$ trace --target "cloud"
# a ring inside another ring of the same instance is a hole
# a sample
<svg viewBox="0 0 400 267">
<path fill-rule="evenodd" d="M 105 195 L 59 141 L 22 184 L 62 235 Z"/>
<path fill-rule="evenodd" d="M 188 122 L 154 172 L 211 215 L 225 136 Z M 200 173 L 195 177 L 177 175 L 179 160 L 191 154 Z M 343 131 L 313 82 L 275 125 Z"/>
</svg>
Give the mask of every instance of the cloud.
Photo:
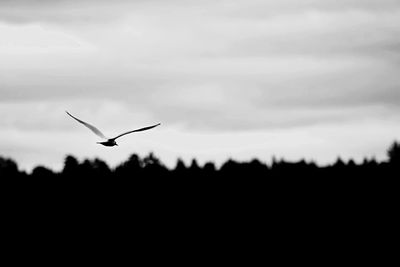
<svg viewBox="0 0 400 267">
<path fill-rule="evenodd" d="M 156 21 L 159 14 L 184 17 L 189 17 L 193 14 L 201 16 L 205 19 L 212 17 L 253 18 L 262 18 L 288 14 L 288 15 L 310 11 L 338 11 L 355 10 L 379 12 L 380 11 L 390 11 L 399 7 L 398 0 L 366 0 L 362 1 L 356 0 L 283 0 L 279 1 L 267 0 L 254 0 L 250 1 L 244 0 L 220 0 L 216 1 L 206 0 L 200 2 L 189 0 L 171 0 L 167 1 L 157 0 L 117 0 L 112 2 L 101 0 L 83 0 L 76 3 L 65 0 L 38 0 L 34 1 L 26 0 L 4 0 L 0 2 L 0 20 L 9 23 L 29 23 L 42 22 L 46 23 L 99 24 L 110 23 L 111 21 L 120 19 L 131 14 L 139 15 L 146 14 Z"/>
<path fill-rule="evenodd" d="M 42 0 L 37 1 L 0 1 L 0 20 L 9 23 L 23 24 L 30 23 L 55 23 L 60 24 L 71 23 L 75 24 L 96 23 L 109 22 L 116 19 L 120 16 L 124 14 L 124 4 L 128 1 L 114 1 L 112 5 L 107 5 L 106 1 L 98 1 L 84 0 L 77 3 L 72 3 L 71 1 L 59 0 L 54 1 Z"/>
<path fill-rule="evenodd" d="M 244 20 L 230 17 L 209 17 L 201 22 L 203 15 L 193 12 L 180 17 L 156 12 L 158 20 L 150 20 L 154 14 L 129 17 L 118 22 L 115 28 L 101 28 L 99 36 L 94 36 L 85 29 L 68 29 L 34 25 L 14 26 L 2 26 L 4 40 L 16 42 L 12 49 L 18 49 L 16 53 L 2 54 L 3 59 L 0 67 L 3 71 L 1 83 L 2 101 L 45 99 L 49 100 L 82 98 L 87 99 L 108 99 L 130 105 L 133 111 L 152 112 L 154 117 L 160 116 L 165 120 L 189 126 L 195 124 L 210 129 L 209 117 L 213 114 L 218 122 L 212 124 L 217 130 L 238 129 L 241 123 L 247 127 L 261 127 L 257 120 L 252 122 L 245 115 L 240 119 L 230 114 L 259 114 L 261 120 L 266 116 L 270 126 L 288 126 L 290 120 L 277 119 L 276 123 L 266 115 L 280 107 L 280 114 L 285 114 L 285 109 L 316 107 L 320 109 L 336 107 L 387 105 L 392 107 L 400 102 L 398 88 L 400 81 L 397 77 L 396 46 L 399 28 L 392 25 L 400 25 L 397 13 L 379 14 L 364 11 L 338 12 L 307 11 L 294 14 Z M 310 119 L 302 118 L 297 121 L 312 123 L 325 121 L 323 117 L 314 117 L 310 111 Z M 387 47 L 393 47 L 393 51 L 382 58 L 381 53 L 387 52 Z M 186 115 L 191 112 L 190 120 L 180 113 Z"/>
<path fill-rule="evenodd" d="M 178 135 L 185 135 L 189 144 L 194 137 L 208 143 L 215 134 L 228 134 L 232 142 L 224 145 L 234 144 L 234 136 L 253 131 L 265 133 L 271 131 L 290 132 L 342 124 L 353 129 L 349 124 L 372 119 L 375 125 L 385 125 L 387 133 L 379 133 L 387 139 L 392 128 L 386 120 L 396 123 L 400 100 L 399 85 L 400 3 L 396 1 L 317 0 L 313 1 L 286 0 L 278 1 L 155 1 L 84 1 L 74 5 L 71 1 L 0 1 L 0 109 L 3 114 L 12 114 L 0 117 L 1 133 L 20 133 L 19 138 L 32 141 L 25 132 L 45 131 L 45 139 L 53 135 L 64 137 L 63 132 L 70 127 L 64 119 L 64 108 L 105 127 L 105 131 L 123 130 L 127 119 L 141 123 L 160 121 Z M 169 151 L 174 150 L 160 140 L 156 147 Z M 16 144 L 18 139 L 13 139 L 6 145 L 10 151 L 10 143 Z M 81 137 L 72 134 L 75 141 Z M 196 134 L 209 136 L 203 139 Z"/>
</svg>

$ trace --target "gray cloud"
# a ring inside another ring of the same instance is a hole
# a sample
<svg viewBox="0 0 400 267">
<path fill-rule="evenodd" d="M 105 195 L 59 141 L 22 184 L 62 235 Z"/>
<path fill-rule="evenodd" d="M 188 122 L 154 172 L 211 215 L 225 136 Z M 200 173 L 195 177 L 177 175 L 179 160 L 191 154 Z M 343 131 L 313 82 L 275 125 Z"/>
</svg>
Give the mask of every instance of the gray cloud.
<svg viewBox="0 0 400 267">
<path fill-rule="evenodd" d="M 76 5 L 69 1 L 50 1 L 0 1 L 0 112 L 7 115 L 0 118 L 0 135 L 5 138 L 0 147 L 15 154 L 23 150 L 20 146 L 12 146 L 24 138 L 23 147 L 36 138 L 45 142 L 50 138 L 53 145 L 70 135 L 79 143 L 79 127 L 71 129 L 70 121 L 65 121 L 64 108 L 103 127 L 106 132 L 125 130 L 127 120 L 142 123 L 160 121 L 175 133 L 169 135 L 171 147 L 164 144 L 166 136 L 158 139 L 158 148 L 174 151 L 175 146 L 185 149 L 178 139 L 186 140 L 186 145 L 190 146 L 193 137 L 182 133 L 191 132 L 198 143 L 208 147 L 216 134 L 227 134 L 232 138 L 224 146 L 230 147 L 237 142 L 233 136 L 244 132 L 279 131 L 283 134 L 310 128 L 327 130 L 315 131 L 328 138 L 333 131 L 339 136 L 341 131 L 329 128 L 332 124 L 343 130 L 364 120 L 378 127 L 383 127 L 379 134 L 388 139 L 399 120 L 400 93 L 399 86 L 400 1 L 317 0 L 313 1 L 284 0 L 278 1 L 125 1 L 81 1 Z M 30 146 L 27 153 L 39 148 Z M 173 139 L 180 134 L 186 137 Z M 45 137 L 39 136 L 43 130 Z"/>
<path fill-rule="evenodd" d="M 379 11 L 389 11 L 399 7 L 398 1 L 394 0 L 366 0 L 362 1 L 354 0 L 327 0 L 323 1 L 313 0 L 289 0 L 275 1 L 255 0 L 251 1 L 241 0 L 234 1 L 230 0 L 210 1 L 192 1 L 172 0 L 168 1 L 154 0 L 136 0 L 132 1 L 126 0 L 109 1 L 99 0 L 83 0 L 78 3 L 65 0 L 38 0 L 34 1 L 10 0 L 4 0 L 0 2 L 0 20 L 12 23 L 46 22 L 63 23 L 99 23 L 119 18 L 135 11 L 144 12 L 154 11 L 173 12 L 179 11 L 180 16 L 186 12 L 200 14 L 200 15 L 209 14 L 212 16 L 221 16 L 238 18 L 242 17 L 249 18 L 272 16 L 297 13 L 309 10 L 330 11 L 356 10 Z"/>
<path fill-rule="evenodd" d="M 54 1 L 46 0 L 39 0 L 35 1 L 0 1 L 0 21 L 11 23 L 33 23 L 37 22 L 54 23 L 76 23 L 80 24 L 85 23 L 106 23 L 118 18 L 126 13 L 126 5 L 130 1 L 113 1 L 112 5 L 107 4 L 108 1 L 99 1 L 85 0 L 73 3 L 73 2 L 65 0 L 58 0 Z"/>
</svg>

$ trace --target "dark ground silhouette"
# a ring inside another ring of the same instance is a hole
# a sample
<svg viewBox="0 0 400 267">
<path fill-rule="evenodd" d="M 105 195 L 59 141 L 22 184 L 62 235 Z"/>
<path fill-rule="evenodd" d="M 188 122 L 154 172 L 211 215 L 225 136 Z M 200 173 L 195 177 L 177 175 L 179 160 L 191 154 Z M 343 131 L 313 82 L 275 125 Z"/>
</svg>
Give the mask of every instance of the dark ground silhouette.
<svg viewBox="0 0 400 267">
<path fill-rule="evenodd" d="M 298 162 L 288 162 L 274 159 L 270 167 L 256 159 L 249 162 L 238 162 L 231 159 L 227 161 L 218 169 L 213 162 L 208 162 L 201 167 L 194 158 L 188 166 L 179 158 L 176 165 L 172 170 L 168 168 L 152 153 L 143 158 L 133 154 L 125 161 L 112 170 L 103 160 L 99 159 L 90 160 L 86 159 L 80 163 L 74 156 L 69 155 L 65 158 L 63 171 L 59 172 L 55 172 L 43 166 L 36 166 L 30 174 L 19 170 L 16 162 L 11 159 L 0 157 L 0 178 L 32 178 L 37 179 L 42 178 L 85 179 L 118 178 L 130 179 L 141 178 L 175 178 L 194 179 L 198 178 L 213 179 L 225 178 L 246 180 L 257 178 L 281 177 L 294 178 L 334 178 L 339 179 L 345 177 L 362 178 L 373 177 L 377 178 L 382 177 L 395 177 L 399 170 L 400 166 L 400 143 L 394 142 L 390 147 L 387 152 L 389 160 L 386 162 L 378 162 L 374 159 L 369 160 L 365 159 L 361 164 L 357 164 L 352 160 L 345 162 L 339 158 L 333 164 L 323 167 L 319 167 L 315 163 L 302 160 Z"/>
<path fill-rule="evenodd" d="M 400 143 L 394 143 L 388 150 L 388 160 L 381 163 L 373 159 L 357 164 L 352 160 L 345 162 L 340 159 L 328 166 L 321 167 L 309 161 L 289 162 L 275 159 L 269 166 L 256 159 L 249 162 L 226 161 L 219 169 L 211 162 L 201 165 L 194 159 L 188 166 L 179 158 L 175 167 L 169 170 L 153 153 L 143 158 L 133 154 L 115 168 L 111 168 L 100 159 L 78 161 L 73 155 L 66 156 L 63 168 L 59 173 L 38 165 L 30 174 L 19 170 L 15 161 L 0 156 L 0 196 L 2 200 L 2 213 L 5 221 L 10 221 L 21 229 L 36 223 L 46 228 L 53 224 L 59 227 L 59 222 L 66 223 L 56 231 L 66 231 L 72 227 L 83 229 L 95 229 L 99 222 L 102 227 L 95 233 L 100 236 L 112 224 L 111 230 L 125 229 L 119 234 L 124 237 L 128 230 L 136 233 L 165 232 L 175 233 L 176 229 L 182 232 L 203 234 L 208 231 L 220 232 L 222 228 L 234 239 L 238 230 L 256 237 L 263 233 L 302 232 L 306 237 L 311 231 L 326 238 L 326 232 L 336 236 L 351 231 L 350 237 L 357 231 L 363 240 L 370 237 L 371 229 L 379 228 L 382 232 L 393 222 L 397 209 L 398 187 L 395 181 L 400 170 Z"/>
</svg>

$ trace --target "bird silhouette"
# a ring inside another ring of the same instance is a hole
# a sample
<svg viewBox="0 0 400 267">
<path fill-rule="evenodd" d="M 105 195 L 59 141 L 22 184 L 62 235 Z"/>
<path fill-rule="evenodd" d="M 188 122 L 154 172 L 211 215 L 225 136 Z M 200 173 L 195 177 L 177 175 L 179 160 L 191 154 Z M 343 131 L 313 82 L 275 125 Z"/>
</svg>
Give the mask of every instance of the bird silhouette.
<svg viewBox="0 0 400 267">
<path fill-rule="evenodd" d="M 112 147 L 113 146 L 118 146 L 118 145 L 115 140 L 123 136 L 131 133 L 144 131 L 149 130 L 160 125 L 160 123 L 150 126 L 134 130 L 129 131 L 121 134 L 113 138 L 108 138 L 98 129 L 92 125 L 77 118 L 72 115 L 67 111 L 66 112 L 67 114 L 74 119 L 88 128 L 98 136 L 106 140 L 107 141 L 100 142 L 96 142 L 99 144 Z"/>
</svg>

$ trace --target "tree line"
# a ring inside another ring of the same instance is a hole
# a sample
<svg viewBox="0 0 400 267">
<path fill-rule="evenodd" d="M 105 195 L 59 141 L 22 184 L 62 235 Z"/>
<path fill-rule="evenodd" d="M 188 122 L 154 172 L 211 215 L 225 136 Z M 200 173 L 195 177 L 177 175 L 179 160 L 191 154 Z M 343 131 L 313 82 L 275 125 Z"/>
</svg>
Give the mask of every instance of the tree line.
<svg viewBox="0 0 400 267">
<path fill-rule="evenodd" d="M 152 153 L 142 158 L 136 154 L 132 154 L 128 159 L 114 168 L 110 168 L 102 159 L 86 159 L 80 162 L 72 155 L 65 156 L 64 167 L 60 172 L 56 172 L 43 166 L 36 166 L 31 173 L 19 170 L 17 163 L 11 159 L 0 156 L 0 177 L 31 178 L 62 178 L 75 179 L 110 178 L 114 177 L 119 178 L 173 177 L 182 178 L 238 178 L 291 177 L 341 177 L 345 176 L 366 177 L 394 176 L 400 170 L 400 143 L 394 142 L 387 151 L 388 160 L 383 162 L 379 162 L 374 159 L 366 159 L 361 163 L 357 164 L 352 159 L 346 162 L 339 158 L 333 163 L 327 166 L 321 167 L 313 162 L 307 162 L 303 160 L 296 162 L 288 162 L 284 160 L 274 160 L 269 166 L 257 159 L 246 162 L 240 162 L 230 159 L 217 168 L 213 162 L 208 162 L 201 166 L 194 158 L 190 164 L 185 164 L 183 160 L 178 159 L 175 168 L 168 168 Z"/>
</svg>

